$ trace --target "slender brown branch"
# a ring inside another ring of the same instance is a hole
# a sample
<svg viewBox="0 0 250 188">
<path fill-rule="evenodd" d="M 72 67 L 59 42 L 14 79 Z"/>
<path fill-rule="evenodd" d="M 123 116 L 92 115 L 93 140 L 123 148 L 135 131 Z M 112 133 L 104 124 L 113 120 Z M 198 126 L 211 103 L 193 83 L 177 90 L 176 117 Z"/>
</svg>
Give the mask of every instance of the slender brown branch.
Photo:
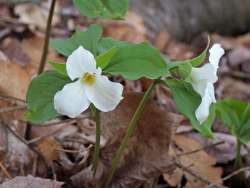
<svg viewBox="0 0 250 188">
<path fill-rule="evenodd" d="M 227 73 L 225 74 L 227 74 L 234 77 L 242 79 L 250 79 L 250 75 L 247 73 L 242 72 L 238 71 L 231 71 Z"/>
<path fill-rule="evenodd" d="M 38 72 L 38 74 L 42 73 L 44 69 L 47 58 L 48 53 L 49 41 L 50 36 L 51 32 L 51 28 L 52 22 L 55 6 L 56 0 L 52 0 L 51 2 L 51 6 L 50 6 L 48 18 L 47 22 L 46 31 L 45 39 L 43 49 L 43 51 L 39 67 Z"/>
<path fill-rule="evenodd" d="M 179 162 L 180 161 L 175 160 L 174 163 L 177 167 L 182 169 L 184 171 L 188 173 L 197 179 L 204 183 L 208 185 L 212 185 L 212 186 L 214 188 L 219 188 L 219 186 L 215 184 L 214 186 L 210 181 L 199 175 L 194 172 L 187 167 L 186 167 Z"/>
<path fill-rule="evenodd" d="M 0 160 L 0 167 L 5 175 L 10 179 L 12 179 L 12 177 L 4 166 Z"/>
<path fill-rule="evenodd" d="M 2 113 L 6 113 L 19 110 L 22 110 L 26 108 L 26 105 L 21 105 L 23 106 L 17 106 L 2 108 L 0 110 L 0 115 Z"/>
<path fill-rule="evenodd" d="M 1 122 L 1 126 L 2 125 L 9 131 L 20 141 L 27 146 L 30 150 L 39 155 L 41 154 L 31 146 L 29 144 L 25 139 L 20 136 L 13 130 L 5 123 L 1 121 L 0 124 Z"/>
<path fill-rule="evenodd" d="M 30 140 L 26 143 L 30 144 L 34 144 L 33 145 L 39 142 L 40 142 L 45 139 L 49 137 L 54 135 L 55 134 L 56 134 L 64 128 L 66 127 L 63 126 L 59 128 L 54 131 L 51 132 L 51 133 L 41 136 L 37 138 L 35 138 L 31 140 Z"/>
<path fill-rule="evenodd" d="M 209 145 L 199 148 L 195 150 L 190 151 L 181 153 L 176 155 L 176 157 L 180 157 L 185 155 L 189 155 L 195 153 L 208 149 L 214 147 L 225 143 L 225 141 L 222 141 Z"/>
<path fill-rule="evenodd" d="M 244 167 L 237 170 L 224 177 L 218 182 L 212 183 L 205 188 L 210 188 L 215 185 L 219 185 L 223 183 L 225 181 L 233 177 L 234 176 L 235 176 L 240 173 L 243 172 L 250 170 L 250 166 L 246 166 L 248 167 Z"/>
<path fill-rule="evenodd" d="M 25 101 L 21 99 L 10 96 L 5 95 L 1 94 L 0 95 L 0 99 L 3 100 L 9 101 L 12 102 L 14 101 L 15 102 L 25 103 Z"/>
<path fill-rule="evenodd" d="M 85 114 L 81 114 L 79 117 L 70 119 L 56 121 L 39 124 L 34 125 L 37 127 L 39 126 L 40 127 L 49 127 L 58 125 L 66 123 L 70 124 L 74 123 L 79 120 L 84 119 L 91 117 L 89 113 L 83 113 Z M 19 119 L 21 120 L 18 121 L 25 123 L 27 123 L 27 121 Z"/>
</svg>

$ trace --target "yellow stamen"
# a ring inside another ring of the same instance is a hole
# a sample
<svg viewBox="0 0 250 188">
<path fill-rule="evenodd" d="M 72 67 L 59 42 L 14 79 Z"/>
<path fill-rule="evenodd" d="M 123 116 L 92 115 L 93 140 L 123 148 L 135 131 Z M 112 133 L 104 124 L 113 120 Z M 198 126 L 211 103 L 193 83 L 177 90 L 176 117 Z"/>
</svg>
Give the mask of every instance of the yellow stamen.
<svg viewBox="0 0 250 188">
<path fill-rule="evenodd" d="M 96 78 L 94 74 L 86 73 L 85 73 L 81 79 L 81 82 L 86 84 L 91 85 L 95 82 Z"/>
</svg>

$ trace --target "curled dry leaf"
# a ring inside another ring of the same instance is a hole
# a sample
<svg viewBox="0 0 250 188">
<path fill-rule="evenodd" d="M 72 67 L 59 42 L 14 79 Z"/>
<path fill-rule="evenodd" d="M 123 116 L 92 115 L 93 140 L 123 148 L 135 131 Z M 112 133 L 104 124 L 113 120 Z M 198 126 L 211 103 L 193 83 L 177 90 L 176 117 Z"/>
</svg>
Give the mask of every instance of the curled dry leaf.
<svg viewBox="0 0 250 188">
<path fill-rule="evenodd" d="M 35 142 L 35 144 L 40 152 L 44 157 L 49 165 L 53 167 L 58 177 L 66 179 L 69 179 L 70 176 L 77 173 L 87 166 L 88 166 L 92 147 L 95 142 L 95 126 L 90 119 L 86 119 L 87 115 L 83 114 L 77 119 L 69 119 L 64 121 L 60 120 L 52 120 L 50 123 L 55 125 L 47 126 L 34 126 L 32 130 L 32 137 Z M 105 141 L 103 137 L 101 139 L 101 146 L 105 145 Z"/>
<path fill-rule="evenodd" d="M 38 151 L 41 153 L 47 162 L 48 164 L 52 164 L 53 161 L 57 161 L 59 158 L 59 154 L 60 150 L 62 150 L 60 143 L 54 138 L 52 137 L 48 137 L 37 144 Z"/>
<path fill-rule="evenodd" d="M 46 27 L 47 20 L 49 11 L 50 3 L 51 5 L 51 0 L 47 0 L 43 2 L 42 2 L 40 6 L 37 4 L 32 3 L 22 4 L 15 6 L 14 11 L 19 17 L 19 20 L 23 23 L 28 24 L 33 31 L 35 29 L 33 28 L 38 28 L 40 30 L 45 31 Z M 58 15 L 55 15 L 53 18 L 52 25 L 54 25 L 60 21 L 60 19 Z M 58 13 L 59 8 L 57 5 L 55 8 L 56 13 L 57 11 Z"/>
<path fill-rule="evenodd" d="M 122 157 L 122 159 L 116 172 L 111 187 L 116 188 L 121 188 L 119 187 L 127 188 L 131 187 L 136 188 L 140 187 L 144 185 L 149 185 L 164 172 L 167 172 L 172 169 L 171 160 L 168 154 L 168 149 L 172 138 L 174 127 L 183 118 L 178 115 L 167 112 L 156 105 L 152 98 L 147 103 L 133 135 L 130 139 L 127 147 Z M 124 99 L 118 107 L 114 111 L 101 114 L 102 130 L 103 136 L 108 140 L 101 152 L 101 158 L 95 178 L 93 178 L 91 167 L 86 169 L 72 177 L 73 184 L 77 187 L 86 187 L 90 188 L 95 187 L 95 188 L 100 187 L 100 184 L 106 174 L 107 171 L 110 166 L 111 161 L 126 131 L 128 124 L 142 97 L 142 94 L 130 93 L 125 95 Z"/>
<path fill-rule="evenodd" d="M 56 180 L 44 179 L 40 178 L 29 175 L 30 176 L 24 177 L 18 176 L 13 179 L 3 183 L 3 184 L 0 185 L 0 188 L 61 188 L 63 184 L 63 182 L 55 181 Z"/>
<path fill-rule="evenodd" d="M 32 173 L 32 166 L 36 155 L 32 152 L 28 146 L 20 141 L 20 140 L 4 127 L 3 122 L 0 122 L 1 131 L 5 131 L 5 135 L 1 133 L 1 136 L 4 136 L 2 148 L 4 145 L 4 151 L 3 155 L 7 165 L 9 173 L 14 176 L 24 173 Z M 13 127 L 11 128 L 16 132 L 17 132 Z M 16 133 L 19 134 L 21 133 Z"/>
</svg>

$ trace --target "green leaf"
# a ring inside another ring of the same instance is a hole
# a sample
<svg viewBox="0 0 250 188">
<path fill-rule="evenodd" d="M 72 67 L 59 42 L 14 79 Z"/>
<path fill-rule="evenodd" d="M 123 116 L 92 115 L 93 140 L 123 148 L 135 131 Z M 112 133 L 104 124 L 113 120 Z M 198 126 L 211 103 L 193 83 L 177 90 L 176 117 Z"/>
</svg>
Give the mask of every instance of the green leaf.
<svg viewBox="0 0 250 188">
<path fill-rule="evenodd" d="M 175 100 L 178 111 L 185 115 L 190 121 L 193 127 L 200 132 L 203 136 L 212 138 L 213 134 L 211 130 L 212 125 L 214 121 L 215 115 L 215 111 L 213 107 L 210 108 L 210 114 L 207 120 L 202 124 L 201 125 L 197 119 L 196 120 L 195 112 L 197 108 L 201 102 L 201 97 L 195 92 L 190 84 L 184 81 L 180 80 L 170 79 L 172 80 L 166 80 L 165 83 L 171 90 L 174 100 Z"/>
<path fill-rule="evenodd" d="M 66 68 L 66 64 L 64 63 L 58 63 L 50 61 L 48 62 L 53 68 L 53 69 L 62 74 L 66 76 L 67 76 Z"/>
<path fill-rule="evenodd" d="M 94 24 L 90 26 L 89 27 L 86 31 L 77 31 L 68 39 L 64 40 L 58 39 L 52 40 L 50 44 L 52 48 L 56 49 L 58 53 L 59 53 L 67 57 L 76 49 L 80 46 L 82 46 L 86 49 L 92 52 L 96 57 L 97 53 L 97 49 L 98 43 L 101 38 L 102 34 L 102 30 L 101 26 Z"/>
<path fill-rule="evenodd" d="M 33 123 L 42 123 L 58 116 L 58 114 L 54 108 L 54 103 L 53 101 L 55 93 L 63 88 L 64 85 L 70 82 L 69 78 L 61 74 L 56 71 L 47 71 L 34 78 L 29 86 L 29 87 L 26 98 L 27 101 L 28 111 L 26 115 L 27 120 Z"/>
<path fill-rule="evenodd" d="M 181 78 L 184 80 L 190 75 L 192 69 L 192 65 L 189 63 L 185 63 L 187 64 L 183 64 L 178 67 L 178 71 Z"/>
<path fill-rule="evenodd" d="M 189 78 L 189 76 L 192 70 L 192 65 L 189 63 L 184 63 L 186 64 L 181 64 L 177 67 L 175 67 L 171 69 L 170 68 L 170 72 L 172 76 L 172 77 L 177 78 L 184 80 L 186 80 L 186 82 Z"/>
<path fill-rule="evenodd" d="M 100 42 L 98 43 L 97 50 L 98 51 L 97 54 L 100 54 L 96 57 L 97 67 L 100 67 L 101 69 L 105 68 L 115 54 L 118 50 L 118 48 L 129 44 L 132 44 L 128 42 L 115 40 L 111 38 L 107 37 L 105 38 L 101 38 Z M 67 76 L 66 69 L 66 64 L 61 63 L 57 63 L 49 61 L 51 62 L 47 62 L 52 65 L 53 69 Z"/>
<path fill-rule="evenodd" d="M 141 77 L 146 77 L 151 79 L 155 79 L 165 75 L 167 74 L 167 67 L 166 63 L 161 56 L 159 51 L 151 46 L 151 45 L 144 43 L 140 44 L 130 44 L 120 47 L 116 53 L 108 64 L 103 70 L 106 73 L 113 75 L 120 75 L 124 77 L 125 79 L 134 80 L 138 79 Z"/>
<path fill-rule="evenodd" d="M 115 40 L 110 37 L 105 37 L 103 38 L 102 38 L 98 44 L 98 54 L 101 54 L 114 47 L 121 47 L 126 45 L 131 44 L 131 43 L 124 41 Z"/>
<path fill-rule="evenodd" d="M 192 59 L 181 61 L 175 61 L 173 62 L 169 65 L 169 69 L 171 69 L 175 67 L 177 67 L 184 64 L 189 64 L 193 66 L 194 67 L 196 67 L 200 65 L 205 61 L 207 54 L 207 52 L 209 48 L 210 43 L 210 39 L 208 37 L 208 41 L 207 46 L 203 51 L 202 53 L 201 53 L 196 57 Z"/>
<path fill-rule="evenodd" d="M 99 17 L 107 19 L 122 19 L 124 16 L 128 8 L 128 0 L 73 0 L 75 6 L 80 10 L 81 14 L 85 15 L 86 16 L 95 18 Z"/>
<path fill-rule="evenodd" d="M 111 48 L 107 51 L 106 52 L 101 54 L 96 58 L 97 66 L 97 67 L 101 67 L 99 68 L 104 69 L 108 64 L 117 51 L 118 49 L 118 47 L 113 47 Z"/>
<path fill-rule="evenodd" d="M 232 135 L 236 136 L 237 138 L 241 140 L 241 142 L 246 143 L 250 140 L 250 104 L 234 99 L 223 99 L 225 100 L 218 101 L 216 104 L 216 113 L 219 118 L 226 127 L 228 128 Z"/>
</svg>

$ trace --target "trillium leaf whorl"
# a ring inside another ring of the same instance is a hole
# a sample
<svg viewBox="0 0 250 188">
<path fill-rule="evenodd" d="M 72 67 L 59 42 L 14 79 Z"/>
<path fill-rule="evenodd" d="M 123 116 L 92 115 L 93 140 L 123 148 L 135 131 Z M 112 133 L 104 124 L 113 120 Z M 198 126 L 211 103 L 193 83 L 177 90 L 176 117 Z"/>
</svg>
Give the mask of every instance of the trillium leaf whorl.
<svg viewBox="0 0 250 188">
<path fill-rule="evenodd" d="M 96 62 L 93 54 L 89 51 L 80 46 L 68 57 L 66 65 L 66 71 L 68 75 L 73 82 L 65 85 L 62 90 L 57 92 L 54 97 L 54 106 L 58 113 L 68 116 L 72 118 L 77 117 L 81 113 L 87 109 L 92 102 L 95 107 L 101 111 L 105 112 L 113 110 L 119 103 L 123 99 L 122 94 L 123 90 L 123 86 L 121 84 L 110 81 L 107 76 L 101 75 L 102 71 L 101 69 L 96 67 Z"/>
</svg>

